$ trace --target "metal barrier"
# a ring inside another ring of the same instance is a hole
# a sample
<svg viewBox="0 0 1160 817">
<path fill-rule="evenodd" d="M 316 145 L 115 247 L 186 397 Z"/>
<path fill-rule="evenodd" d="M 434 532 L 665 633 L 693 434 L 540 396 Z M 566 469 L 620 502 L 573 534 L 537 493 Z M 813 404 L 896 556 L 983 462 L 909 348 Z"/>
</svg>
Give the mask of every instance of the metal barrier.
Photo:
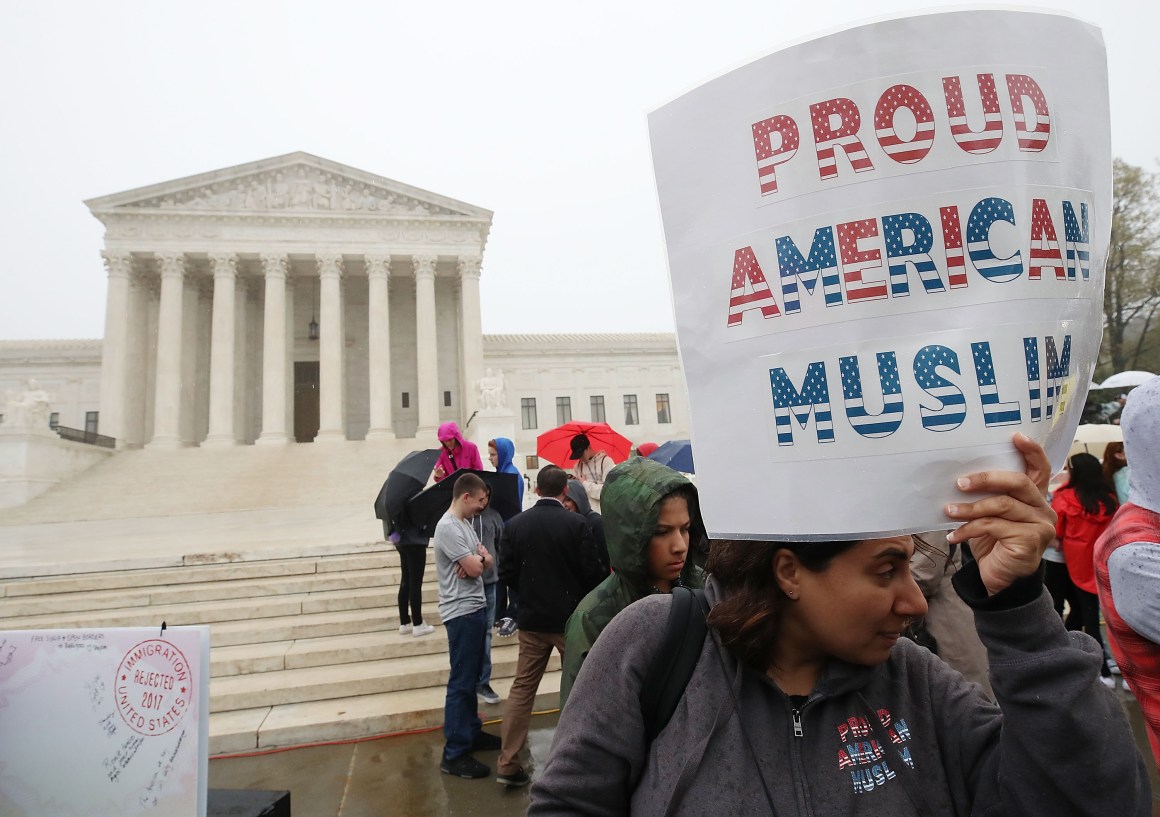
<svg viewBox="0 0 1160 817">
<path fill-rule="evenodd" d="M 108 448 L 115 448 L 115 438 L 107 436 L 101 435 L 95 432 L 91 432 L 57 425 L 55 430 L 62 439 L 72 441 Z"/>
</svg>

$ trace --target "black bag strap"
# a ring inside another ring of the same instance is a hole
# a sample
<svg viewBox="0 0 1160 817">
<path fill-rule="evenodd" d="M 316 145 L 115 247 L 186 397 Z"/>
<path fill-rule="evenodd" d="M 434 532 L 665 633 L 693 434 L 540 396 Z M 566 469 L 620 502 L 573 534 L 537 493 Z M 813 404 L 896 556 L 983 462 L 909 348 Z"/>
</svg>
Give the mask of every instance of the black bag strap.
<svg viewBox="0 0 1160 817">
<path fill-rule="evenodd" d="M 641 709 L 647 741 L 651 743 L 667 724 L 678 706 L 699 659 L 708 629 L 706 618 L 708 606 L 703 590 L 676 586 L 672 592 L 672 602 L 659 650 L 648 669 L 640 695 Z"/>
</svg>

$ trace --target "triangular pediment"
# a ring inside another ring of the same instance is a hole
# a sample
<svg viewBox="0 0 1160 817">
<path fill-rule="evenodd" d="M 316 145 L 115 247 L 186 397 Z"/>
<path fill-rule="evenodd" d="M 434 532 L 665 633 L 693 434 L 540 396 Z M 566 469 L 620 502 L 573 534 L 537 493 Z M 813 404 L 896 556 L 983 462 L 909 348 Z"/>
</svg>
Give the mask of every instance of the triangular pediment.
<svg viewBox="0 0 1160 817">
<path fill-rule="evenodd" d="M 411 218 L 428 216 L 480 218 L 489 222 L 493 213 L 481 208 L 305 153 L 299 152 L 93 199 L 85 202 L 95 215 L 120 212 L 172 211 L 234 213 L 298 213 L 368 215 Z"/>
</svg>

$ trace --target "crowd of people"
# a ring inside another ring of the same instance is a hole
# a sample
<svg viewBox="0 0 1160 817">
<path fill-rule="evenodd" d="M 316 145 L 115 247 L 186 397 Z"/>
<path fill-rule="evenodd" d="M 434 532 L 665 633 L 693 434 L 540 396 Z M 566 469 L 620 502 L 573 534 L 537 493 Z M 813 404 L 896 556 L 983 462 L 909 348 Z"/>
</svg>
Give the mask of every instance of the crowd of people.
<svg viewBox="0 0 1160 817">
<path fill-rule="evenodd" d="M 1160 756 L 1160 465 L 1160 385 L 1138 389 L 1123 413 L 1125 443 L 1108 445 L 1102 462 L 1085 452 L 1068 457 L 1065 483 L 1048 494 L 1050 467 L 1040 446 L 1019 434 L 1015 440 L 1025 471 L 969 474 L 957 483 L 969 496 L 945 509 L 954 530 L 879 539 L 800 543 L 708 540 L 690 479 L 637 453 L 617 466 L 581 433 L 571 443 L 573 470 L 547 465 L 537 474 L 535 505 L 505 521 L 489 506 L 489 486 L 477 474 L 479 453 L 452 423 L 438 430 L 443 449 L 434 477 L 454 480 L 451 507 L 433 531 L 440 614 L 448 633 L 451 672 L 447 687 L 442 772 L 467 778 L 487 777 L 492 770 L 473 753 L 499 750 L 495 780 L 513 788 L 531 782 L 521 759 L 535 696 L 554 649 L 562 655 L 561 717 L 548 762 L 533 787 L 530 814 L 781 813 L 854 814 L 867 802 L 899 813 L 1150 814 L 1147 775 L 1112 687 L 1116 671 L 1141 701 L 1154 751 Z M 668 677 L 657 671 L 679 587 L 693 595 L 708 626 L 658 731 L 642 710 L 642 686 Z M 476 703 L 501 700 L 489 684 L 492 629 L 502 624 L 501 635 L 518 634 L 519 657 L 498 736 L 482 731 Z M 404 558 L 401 632 L 417 632 L 422 620 Z M 489 461 L 498 472 L 515 472 L 511 439 L 489 440 Z M 1100 610 L 1112 637 L 1105 647 Z M 400 556 L 416 543 L 399 541 Z"/>
</svg>

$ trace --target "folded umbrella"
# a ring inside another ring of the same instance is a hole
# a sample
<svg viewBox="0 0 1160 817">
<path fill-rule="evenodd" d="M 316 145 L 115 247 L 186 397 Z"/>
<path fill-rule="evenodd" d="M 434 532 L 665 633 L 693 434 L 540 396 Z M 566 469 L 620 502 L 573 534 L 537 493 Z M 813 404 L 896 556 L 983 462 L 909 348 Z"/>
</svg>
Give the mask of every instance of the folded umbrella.
<svg viewBox="0 0 1160 817">
<path fill-rule="evenodd" d="M 435 526 L 451 505 L 454 483 L 463 474 L 472 473 L 481 477 L 491 488 L 490 505 L 505 521 L 521 511 L 518 490 L 519 476 L 509 473 L 482 471 L 471 469 L 459 469 L 451 475 L 411 498 L 405 505 L 405 510 L 411 522 L 427 536 L 433 535 Z"/>
<path fill-rule="evenodd" d="M 398 518 L 407 500 L 423 490 L 432 472 L 441 450 L 436 448 L 411 452 L 404 456 L 390 472 L 374 503 L 375 514 L 378 519 Z"/>
<path fill-rule="evenodd" d="M 682 473 L 695 473 L 692 454 L 691 441 L 687 439 L 680 439 L 663 443 L 647 457 Z"/>
<path fill-rule="evenodd" d="M 628 458 L 633 444 L 606 423 L 592 423 L 577 421 L 571 421 L 537 436 L 537 456 L 563 468 L 569 469 L 577 461 L 571 457 L 571 440 L 580 433 L 586 435 L 592 448 L 598 451 L 603 451 L 616 463 L 622 462 Z"/>
</svg>

